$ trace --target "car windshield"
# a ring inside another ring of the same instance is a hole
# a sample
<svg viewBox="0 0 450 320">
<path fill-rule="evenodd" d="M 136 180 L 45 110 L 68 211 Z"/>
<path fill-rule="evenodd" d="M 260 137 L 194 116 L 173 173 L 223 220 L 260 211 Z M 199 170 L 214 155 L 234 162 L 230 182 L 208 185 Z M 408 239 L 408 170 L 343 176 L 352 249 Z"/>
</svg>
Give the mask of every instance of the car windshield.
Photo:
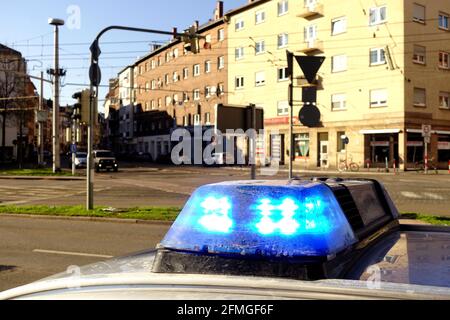
<svg viewBox="0 0 450 320">
<path fill-rule="evenodd" d="M 111 152 L 97 152 L 96 155 L 97 158 L 113 158 L 114 156 L 115 155 Z"/>
</svg>

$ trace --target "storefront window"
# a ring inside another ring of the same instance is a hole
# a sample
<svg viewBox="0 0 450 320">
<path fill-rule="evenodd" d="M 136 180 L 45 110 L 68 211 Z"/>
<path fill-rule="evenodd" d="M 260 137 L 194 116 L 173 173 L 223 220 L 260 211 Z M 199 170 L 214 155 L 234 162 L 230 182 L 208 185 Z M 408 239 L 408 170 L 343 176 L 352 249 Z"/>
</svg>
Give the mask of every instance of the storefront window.
<svg viewBox="0 0 450 320">
<path fill-rule="evenodd" d="M 295 157 L 298 158 L 306 158 L 310 156 L 310 136 L 307 132 L 302 134 L 296 134 L 294 135 L 295 151 Z"/>
<path fill-rule="evenodd" d="M 345 151 L 346 147 L 345 142 L 344 144 L 344 139 L 341 138 L 347 134 L 344 132 L 338 132 L 337 135 L 337 152 L 339 153 L 343 151 Z"/>
<path fill-rule="evenodd" d="M 450 159 L 450 135 L 441 135 L 439 136 L 438 145 L 438 161 L 447 163 Z"/>
<path fill-rule="evenodd" d="M 369 140 L 370 150 L 371 150 L 370 155 L 371 162 L 375 164 L 380 164 L 385 165 L 386 161 L 390 162 L 394 159 L 398 160 L 398 135 L 386 134 L 375 134 L 368 136 Z"/>
<path fill-rule="evenodd" d="M 414 164 L 418 162 L 422 162 L 424 159 L 424 139 L 420 133 L 409 133 L 408 135 L 407 146 L 407 162 L 410 164 Z"/>
</svg>

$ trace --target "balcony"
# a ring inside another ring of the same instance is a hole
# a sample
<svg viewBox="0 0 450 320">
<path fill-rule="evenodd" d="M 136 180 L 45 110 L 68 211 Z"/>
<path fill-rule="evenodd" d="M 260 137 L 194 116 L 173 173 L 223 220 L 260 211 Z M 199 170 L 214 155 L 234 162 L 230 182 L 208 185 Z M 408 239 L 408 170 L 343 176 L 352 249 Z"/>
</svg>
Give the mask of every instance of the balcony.
<svg viewBox="0 0 450 320">
<path fill-rule="evenodd" d="M 299 52 L 306 54 L 314 54 L 319 52 L 323 52 L 324 48 L 323 45 L 323 41 L 317 39 L 313 39 L 311 40 L 306 41 L 302 44 L 301 44 Z"/>
<path fill-rule="evenodd" d="M 317 3 L 315 4 L 306 6 L 300 9 L 300 13 L 297 16 L 302 18 L 309 19 L 316 17 L 322 17 L 324 14 L 324 8 L 323 4 Z"/>
</svg>

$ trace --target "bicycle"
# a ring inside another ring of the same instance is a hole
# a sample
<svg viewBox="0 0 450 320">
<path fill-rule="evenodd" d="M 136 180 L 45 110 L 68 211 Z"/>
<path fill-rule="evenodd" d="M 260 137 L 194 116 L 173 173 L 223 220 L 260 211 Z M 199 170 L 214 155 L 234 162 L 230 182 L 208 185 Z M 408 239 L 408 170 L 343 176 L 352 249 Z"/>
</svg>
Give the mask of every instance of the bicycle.
<svg viewBox="0 0 450 320">
<path fill-rule="evenodd" d="M 360 170 L 360 166 L 356 163 L 352 161 L 352 159 L 351 158 L 349 163 L 347 160 L 348 159 L 341 159 L 339 164 L 338 169 L 340 172 L 348 171 L 355 172 L 359 172 Z"/>
<path fill-rule="evenodd" d="M 435 174 L 439 174 L 438 168 L 435 162 L 435 160 L 434 158 L 430 158 L 428 162 L 428 171 L 434 171 Z M 415 165 L 415 169 L 417 173 L 425 173 L 425 162 L 423 159 L 422 161 L 416 162 Z"/>
</svg>

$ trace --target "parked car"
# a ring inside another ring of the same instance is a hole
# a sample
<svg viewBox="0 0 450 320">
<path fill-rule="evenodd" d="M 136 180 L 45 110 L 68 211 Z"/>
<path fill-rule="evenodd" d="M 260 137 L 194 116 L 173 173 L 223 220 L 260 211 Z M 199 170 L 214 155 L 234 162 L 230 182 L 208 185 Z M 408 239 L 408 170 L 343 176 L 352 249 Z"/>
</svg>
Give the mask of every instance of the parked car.
<svg viewBox="0 0 450 320">
<path fill-rule="evenodd" d="M 103 150 L 97 150 L 93 152 L 94 156 L 95 169 L 97 173 L 103 170 L 109 171 L 113 170 L 114 172 L 118 172 L 119 168 L 118 164 L 114 155 L 111 151 Z"/>
<path fill-rule="evenodd" d="M 75 164 L 76 168 L 86 168 L 87 166 L 87 153 L 85 152 L 77 152 L 75 156 Z"/>
</svg>

